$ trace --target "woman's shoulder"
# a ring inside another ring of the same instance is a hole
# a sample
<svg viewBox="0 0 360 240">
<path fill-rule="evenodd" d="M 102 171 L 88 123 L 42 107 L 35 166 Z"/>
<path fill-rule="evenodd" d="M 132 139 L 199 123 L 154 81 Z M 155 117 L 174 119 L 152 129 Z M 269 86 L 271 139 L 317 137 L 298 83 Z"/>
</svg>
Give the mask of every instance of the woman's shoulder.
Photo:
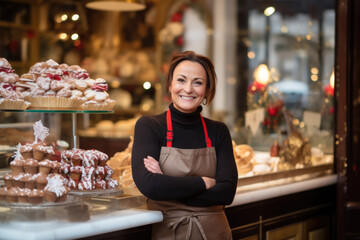
<svg viewBox="0 0 360 240">
<path fill-rule="evenodd" d="M 206 124 L 210 126 L 215 128 L 219 128 L 221 129 L 226 128 L 227 130 L 227 125 L 223 122 L 216 120 L 211 119 L 204 117 L 203 117 L 205 121 Z"/>
<path fill-rule="evenodd" d="M 160 126 L 164 124 L 166 120 L 165 119 L 165 113 L 160 113 L 162 114 L 152 115 L 144 115 L 139 118 L 136 123 L 136 126 L 149 126 L 160 125 Z"/>
</svg>

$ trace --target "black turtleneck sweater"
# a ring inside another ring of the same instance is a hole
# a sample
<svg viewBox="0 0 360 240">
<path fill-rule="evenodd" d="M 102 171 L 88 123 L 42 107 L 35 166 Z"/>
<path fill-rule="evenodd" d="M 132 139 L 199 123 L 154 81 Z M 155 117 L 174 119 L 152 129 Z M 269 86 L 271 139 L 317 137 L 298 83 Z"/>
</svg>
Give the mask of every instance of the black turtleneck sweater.
<svg viewBox="0 0 360 240">
<path fill-rule="evenodd" d="M 145 168 L 143 160 L 146 156 L 151 156 L 159 161 L 160 151 L 162 146 L 166 146 L 166 112 L 163 113 L 158 115 L 140 117 L 136 124 L 135 129 L 134 142 L 132 152 L 132 170 L 134 181 L 141 193 L 150 199 L 155 200 L 176 200 L 191 206 L 227 205 L 231 203 L 235 195 L 238 177 L 237 170 L 234 158 L 231 137 L 228 129 L 224 123 L 219 122 L 204 118 L 212 144 L 215 148 L 217 157 L 216 183 L 215 186 L 207 190 L 201 176 L 194 176 L 176 177 L 151 173 Z M 173 147 L 184 149 L 194 149 L 206 147 L 204 132 L 200 116 L 202 109 L 201 105 L 195 113 L 183 113 L 174 108 L 172 103 L 170 106 L 174 135 L 173 142 Z"/>
</svg>

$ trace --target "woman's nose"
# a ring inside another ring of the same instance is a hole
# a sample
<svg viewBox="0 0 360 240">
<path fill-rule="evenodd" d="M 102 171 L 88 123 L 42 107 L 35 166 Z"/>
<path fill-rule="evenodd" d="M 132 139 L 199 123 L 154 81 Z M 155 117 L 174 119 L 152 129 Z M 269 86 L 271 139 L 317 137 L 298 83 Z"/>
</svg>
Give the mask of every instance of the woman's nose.
<svg viewBox="0 0 360 240">
<path fill-rule="evenodd" d="M 188 81 L 185 85 L 184 91 L 185 90 L 187 92 L 192 92 L 192 85 L 190 81 Z"/>
</svg>

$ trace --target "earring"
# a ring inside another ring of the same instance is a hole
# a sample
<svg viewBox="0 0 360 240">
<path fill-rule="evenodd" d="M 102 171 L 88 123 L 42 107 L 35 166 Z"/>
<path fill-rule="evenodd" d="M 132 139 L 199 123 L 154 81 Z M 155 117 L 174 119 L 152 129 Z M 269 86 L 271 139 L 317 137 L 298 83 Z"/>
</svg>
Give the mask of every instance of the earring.
<svg viewBox="0 0 360 240">
<path fill-rule="evenodd" d="M 204 105 L 208 104 L 207 103 L 207 98 L 204 98 L 203 102 L 201 103 Z M 204 101 L 205 101 L 205 102 L 204 103 Z"/>
</svg>

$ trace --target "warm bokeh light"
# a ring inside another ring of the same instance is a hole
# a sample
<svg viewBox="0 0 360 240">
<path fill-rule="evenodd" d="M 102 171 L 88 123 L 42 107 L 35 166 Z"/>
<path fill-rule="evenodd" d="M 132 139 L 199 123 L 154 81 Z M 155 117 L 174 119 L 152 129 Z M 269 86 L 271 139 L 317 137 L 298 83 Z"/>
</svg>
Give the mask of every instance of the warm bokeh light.
<svg viewBox="0 0 360 240">
<path fill-rule="evenodd" d="M 63 21 L 66 21 L 68 19 L 68 15 L 67 14 L 63 14 L 61 17 L 62 22 Z"/>
<path fill-rule="evenodd" d="M 330 78 L 330 85 L 333 89 L 334 88 L 335 80 L 334 71 L 332 71 Z"/>
<path fill-rule="evenodd" d="M 72 21 L 76 21 L 79 20 L 80 16 L 77 14 L 73 14 L 72 17 Z"/>
<path fill-rule="evenodd" d="M 119 80 L 115 80 L 111 82 L 111 86 L 112 88 L 116 88 L 120 87 L 121 84 Z"/>
<path fill-rule="evenodd" d="M 75 33 L 71 35 L 71 39 L 73 40 L 77 40 L 79 37 L 80 36 L 76 33 Z"/>
<path fill-rule="evenodd" d="M 256 57 L 256 56 L 255 52 L 251 51 L 249 51 L 248 54 L 248 58 L 253 59 Z"/>
<path fill-rule="evenodd" d="M 264 11 L 265 16 L 270 16 L 275 12 L 275 8 L 271 6 L 269 7 L 267 7 Z"/>
<path fill-rule="evenodd" d="M 282 27 L 281 25 L 281 32 L 284 33 L 288 33 L 288 27 L 283 25 Z"/>
<path fill-rule="evenodd" d="M 318 74 L 318 68 L 314 67 L 312 68 L 311 69 L 311 73 L 314 74 Z"/>
<path fill-rule="evenodd" d="M 64 33 L 59 33 L 58 36 L 59 39 L 63 40 L 67 40 L 68 38 L 68 34 Z"/>
<path fill-rule="evenodd" d="M 151 88 L 151 83 L 147 81 L 148 82 L 144 82 L 143 87 L 143 88 L 147 90 Z"/>
<path fill-rule="evenodd" d="M 254 77 L 255 81 L 263 85 L 267 85 L 270 79 L 270 72 L 266 64 L 260 64 L 256 69 L 254 73 Z"/>
<path fill-rule="evenodd" d="M 315 82 L 318 80 L 318 76 L 316 75 L 311 75 L 311 80 Z"/>
</svg>

